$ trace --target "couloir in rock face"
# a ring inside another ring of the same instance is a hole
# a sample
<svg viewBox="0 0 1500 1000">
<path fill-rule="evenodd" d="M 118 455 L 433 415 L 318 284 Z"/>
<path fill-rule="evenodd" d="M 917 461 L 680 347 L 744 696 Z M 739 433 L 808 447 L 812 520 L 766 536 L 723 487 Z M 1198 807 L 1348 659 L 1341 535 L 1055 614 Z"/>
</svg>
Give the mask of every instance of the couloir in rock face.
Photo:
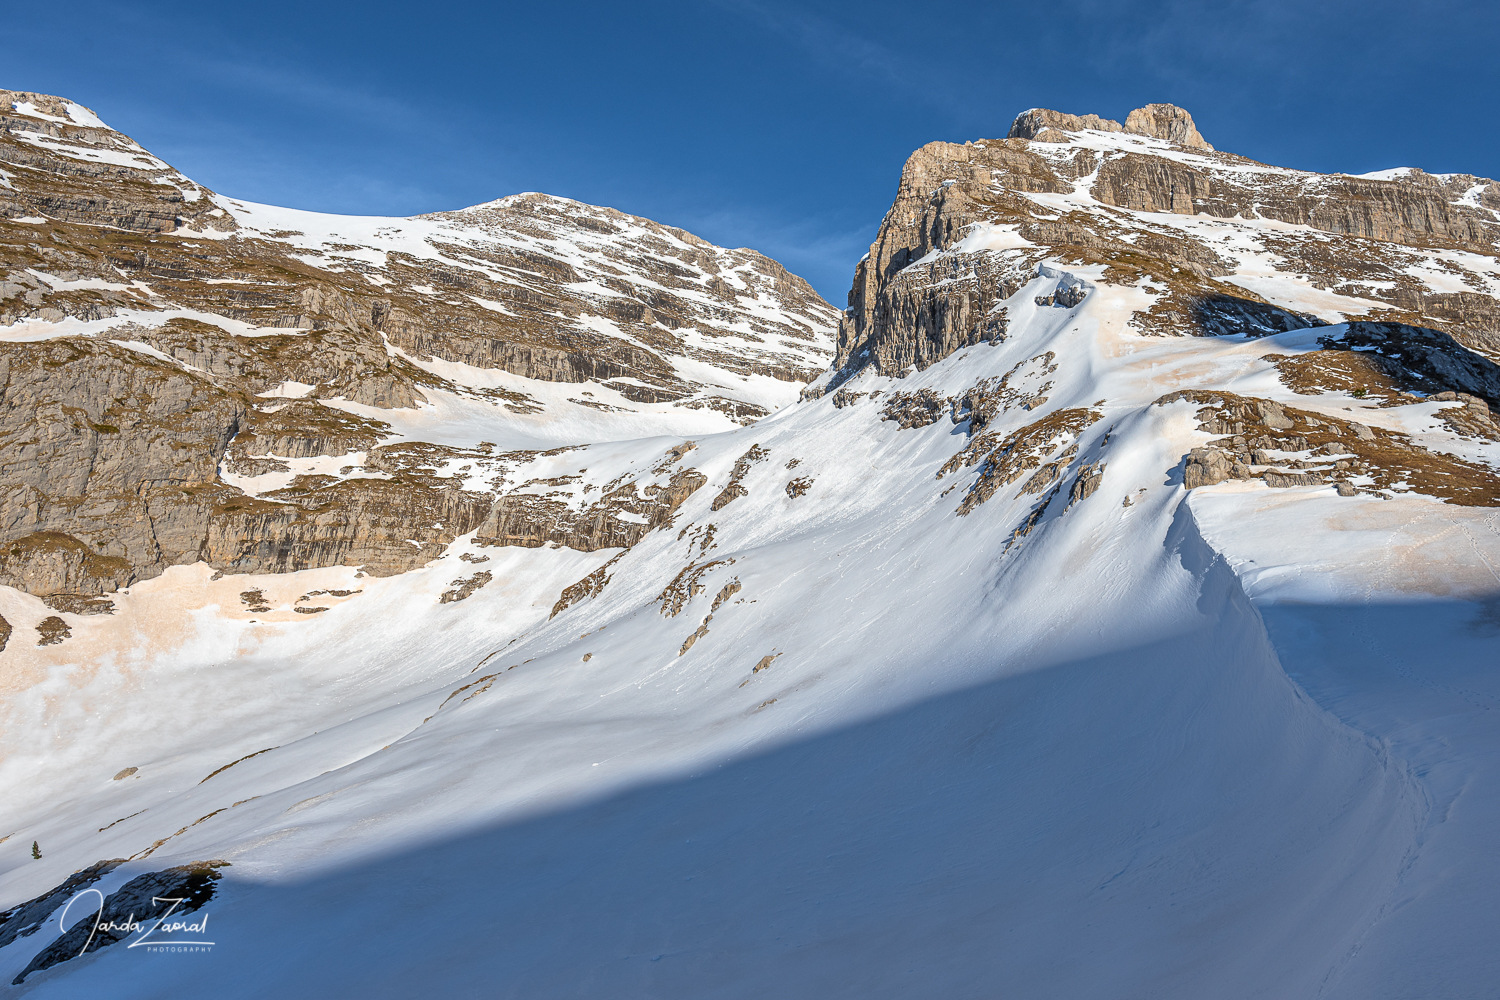
<svg viewBox="0 0 1500 1000">
<path fill-rule="evenodd" d="M 505 479 L 550 445 L 588 442 L 556 437 L 561 415 L 620 422 L 590 432 L 604 436 L 732 427 L 770 413 L 827 364 L 837 315 L 804 281 L 755 251 L 722 249 L 683 231 L 607 209 L 533 193 L 411 220 L 326 216 L 234 202 L 193 182 L 72 101 L 33 93 L 0 91 L 0 581 L 58 601 L 110 591 L 199 559 L 232 572 L 278 572 L 347 563 L 384 575 L 421 565 L 457 536 L 481 527 L 503 544 L 564 544 L 585 548 L 628 543 L 649 528 L 596 511 L 593 518 L 497 498 L 526 479 Z M 430 445 L 381 418 L 440 406 L 512 415 L 542 447 Z M 660 523 L 657 498 L 614 494 L 620 511 L 642 504 L 647 525 Z M 640 488 L 668 488 L 646 476 Z"/>
</svg>

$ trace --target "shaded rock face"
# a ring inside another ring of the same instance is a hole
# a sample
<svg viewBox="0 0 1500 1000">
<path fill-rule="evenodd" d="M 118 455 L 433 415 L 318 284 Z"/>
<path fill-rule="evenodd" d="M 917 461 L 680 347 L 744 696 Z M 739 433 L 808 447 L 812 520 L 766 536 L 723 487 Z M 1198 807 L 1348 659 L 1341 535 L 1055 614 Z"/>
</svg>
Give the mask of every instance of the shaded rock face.
<svg viewBox="0 0 1500 1000">
<path fill-rule="evenodd" d="M 556 419 L 556 410 L 653 418 L 693 412 L 731 427 L 763 416 L 796 389 L 827 366 L 838 315 L 801 279 L 755 251 L 722 249 L 681 230 L 607 209 L 534 193 L 415 219 L 357 220 L 255 206 L 226 199 L 191 181 L 72 101 L 24 92 L 0 91 L 0 582 L 43 596 L 91 597 L 199 560 L 229 572 L 279 572 L 330 565 L 358 565 L 383 576 L 424 564 L 459 535 L 482 528 L 494 544 L 563 544 L 587 549 L 628 544 L 655 525 L 692 478 L 635 477 L 590 516 L 500 495 L 519 482 L 505 478 L 537 454 L 403 443 L 377 414 L 434 404 L 483 404 L 500 417 Z M 625 497 L 636 485 L 667 492 L 639 501 Z M 455 471 L 462 466 L 487 475 L 482 486 Z"/>
<path fill-rule="evenodd" d="M 1351 317 L 1447 334 L 1464 348 L 1500 357 L 1500 315 L 1487 264 L 1462 256 L 1473 253 L 1494 262 L 1500 229 L 1500 185 L 1483 178 L 1405 170 L 1364 177 L 1316 174 L 1270 167 L 1214 149 L 1202 139 L 1187 111 L 1165 104 L 1134 110 L 1125 123 L 1036 109 L 1020 114 L 1004 140 L 927 144 L 908 158 L 891 208 L 867 257 L 859 263 L 838 334 L 835 378 L 808 391 L 825 392 L 869 365 L 885 376 L 923 368 L 958 350 L 975 348 L 996 334 L 1014 291 L 1031 279 L 1044 259 L 1099 269 L 1112 284 L 1139 284 L 1155 301 L 1132 320 L 1137 329 L 1157 335 L 1264 334 L 1335 322 L 1351 311 L 1323 317 L 1265 296 L 1249 274 L 1252 255 L 1307 286 L 1357 300 Z M 1253 251 L 1225 242 L 1233 233 L 1254 241 Z M 1308 230 L 1268 227 L 1261 219 Z M 1224 220 L 1222 228 L 1195 220 Z"/>
<path fill-rule="evenodd" d="M 49 917 L 77 893 L 91 886 L 123 863 L 125 859 L 113 859 L 98 862 L 72 874 L 59 885 L 41 895 L 0 912 L 0 947 L 5 947 L 17 938 L 33 935 L 47 922 Z"/>
<path fill-rule="evenodd" d="M 176 918 L 199 911 L 215 895 L 217 881 L 222 877 L 217 869 L 229 863 L 212 860 L 138 875 L 104 898 L 102 905 L 89 912 L 85 905 L 75 906 L 66 916 L 82 915 L 68 930 L 36 954 L 31 961 L 12 981 L 13 986 L 22 984 L 29 975 L 127 939 L 150 940 L 153 927 L 166 920 L 181 924 Z M 0 915 L 0 942 L 15 924 L 15 934 L 31 934 L 79 889 L 85 888 L 122 863 L 119 859 L 100 862 L 70 877 L 60 887 Z"/>
</svg>

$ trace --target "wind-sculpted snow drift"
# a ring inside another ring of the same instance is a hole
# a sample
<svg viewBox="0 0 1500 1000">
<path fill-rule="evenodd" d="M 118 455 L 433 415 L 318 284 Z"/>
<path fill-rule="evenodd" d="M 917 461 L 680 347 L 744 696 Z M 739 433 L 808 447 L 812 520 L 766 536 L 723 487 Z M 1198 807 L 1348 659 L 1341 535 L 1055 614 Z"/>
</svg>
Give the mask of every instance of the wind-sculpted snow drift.
<svg viewBox="0 0 1500 1000">
<path fill-rule="evenodd" d="M 1118 123 L 1031 110 L 1006 138 L 916 152 L 842 318 L 832 365 L 770 412 L 684 427 L 681 407 L 652 402 L 610 424 L 507 364 L 512 355 L 434 321 L 408 347 L 366 323 L 339 333 L 366 346 L 297 385 L 301 411 L 246 389 L 267 359 L 227 360 L 233 340 L 177 349 L 113 331 L 126 312 L 17 317 L 10 341 L 43 368 L 127 339 L 136 382 L 230 395 L 265 446 L 219 465 L 219 438 L 173 438 L 214 473 L 203 558 L 142 559 L 78 592 L 30 585 L 67 560 L 22 542 L 35 523 L 13 512 L 4 617 L 0 976 L 37 996 L 756 996 L 1479 997 L 1499 981 L 1500 869 L 1487 846 L 1500 814 L 1500 612 L 1500 372 L 1495 363 L 1497 186 L 1476 177 L 1324 177 L 1263 166 L 1211 149 L 1181 109 L 1157 104 Z M 113 915 L 149 885 L 182 886 L 209 947 L 153 957 L 116 932 L 63 959 L 58 914 L 74 894 Z M 392 395 L 356 447 L 297 452 L 328 412 L 364 414 L 342 388 L 381 359 L 427 399 Z M 215 555 L 213 527 L 233 503 L 299 507 L 269 526 L 304 556 L 241 565 Z M 412 540 L 404 563 L 300 495 L 361 478 L 398 484 L 378 537 Z M 5 167 L 37 252 L 101 238 L 22 163 Z M 225 211 L 160 223 L 163 254 L 232 221 L 242 235 L 262 210 L 204 193 Z M 765 319 L 833 340 L 817 303 L 762 296 Z M 701 386 L 729 384 L 735 345 L 717 362 L 649 347 Z M 425 307 L 391 264 L 360 278 L 422 321 Z M 417 247 L 462 256 L 414 220 L 382 220 Z M 102 550 L 137 522 L 94 519 L 77 544 Z M 65 133 L 85 110 L 17 98 Z M 163 214 L 117 191 L 112 225 Z M 349 231 L 351 221 L 301 214 L 300 234 Z M 489 341 L 550 336 L 544 325 L 492 328 Z M 163 164 L 152 196 L 192 185 Z M 546 418 L 518 412 L 512 391 L 556 409 Z M 36 412 L 70 412 L 32 379 Z"/>
</svg>

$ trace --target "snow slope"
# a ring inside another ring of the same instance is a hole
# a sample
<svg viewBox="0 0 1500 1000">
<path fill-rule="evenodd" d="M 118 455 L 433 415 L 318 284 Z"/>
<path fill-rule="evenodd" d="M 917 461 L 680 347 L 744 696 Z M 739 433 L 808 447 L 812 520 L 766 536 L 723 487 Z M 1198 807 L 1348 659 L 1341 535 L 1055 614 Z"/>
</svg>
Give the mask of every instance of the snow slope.
<svg viewBox="0 0 1500 1000">
<path fill-rule="evenodd" d="M 936 474 L 967 441 L 963 423 L 900 429 L 875 399 L 804 401 L 750 426 L 701 437 L 680 461 L 709 477 L 664 527 L 626 551 L 452 547 L 427 568 L 380 580 L 340 567 L 275 577 L 214 577 L 208 566 L 178 567 L 117 597 L 116 615 L 72 619 L 74 638 L 52 647 L 13 640 L 4 655 L 0 902 L 29 900 L 100 858 L 133 857 L 97 885 L 106 894 L 138 873 L 209 859 L 231 862 L 210 904 L 211 952 L 146 955 L 121 944 L 29 976 L 17 993 L 45 996 L 861 996 L 1376 997 L 1489 995 L 1500 974 L 1492 949 L 1500 866 L 1485 848 L 1495 815 L 1498 515 L 1425 497 L 1234 482 L 1183 492 L 1181 456 L 1207 440 L 1190 401 L 1155 402 L 1184 387 L 1250 393 L 1321 414 L 1424 434 L 1409 415 L 1342 393 L 1292 394 L 1266 357 L 1314 351 L 1317 330 L 1260 338 L 1149 338 L 1128 326 L 1146 295 L 1053 260 L 1008 301 L 1010 334 L 900 379 L 861 374 L 847 390 L 948 395 L 1012 370 L 1049 382 L 1044 403 L 999 413 L 990 428 L 1006 433 L 1072 407 L 1101 414 L 1076 434 L 1079 460 L 1105 462 L 1096 491 L 1042 505 L 1016 479 L 964 517 L 954 512 L 984 466 Z M 539 459 L 534 476 L 578 472 L 597 485 L 658 462 L 678 438 L 602 444 Z M 56 933 L 56 924 L 0 949 L 0 975 L 8 983 Z M 49 612 L 39 600 L 5 589 L 0 610 L 21 637 Z M 548 617 L 564 588 L 606 565 L 603 590 Z M 461 603 L 438 596 L 478 568 L 495 578 Z M 1090 290 L 1072 309 L 1036 304 L 1063 284 Z M 298 595 L 337 590 L 324 615 L 295 614 Z M 743 457 L 742 496 L 711 510 Z M 246 611 L 238 594 L 260 587 L 270 612 Z M 1496 444 L 1467 442 L 1474 461 L 1496 462 Z"/>
</svg>

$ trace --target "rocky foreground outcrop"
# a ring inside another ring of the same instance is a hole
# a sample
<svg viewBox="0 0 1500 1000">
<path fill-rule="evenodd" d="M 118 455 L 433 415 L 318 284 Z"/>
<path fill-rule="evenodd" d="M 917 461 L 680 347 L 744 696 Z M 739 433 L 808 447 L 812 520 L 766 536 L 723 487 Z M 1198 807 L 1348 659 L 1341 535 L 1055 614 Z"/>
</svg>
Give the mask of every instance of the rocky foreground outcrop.
<svg viewBox="0 0 1500 1000">
<path fill-rule="evenodd" d="M 635 416 L 634 434 L 681 426 L 672 414 L 696 413 L 730 426 L 755 420 L 827 365 L 837 314 L 802 280 L 755 251 L 721 249 L 688 233 L 616 211 L 533 193 L 416 219 L 364 219 L 279 210 L 226 199 L 193 182 L 72 101 L 45 95 L 0 90 L 0 581 L 69 605 L 201 559 L 227 572 L 276 572 L 344 563 L 385 575 L 418 566 L 459 535 L 482 527 L 500 544 L 619 545 L 649 529 L 614 512 L 655 524 L 674 496 L 692 477 L 617 485 L 611 500 L 567 512 L 503 495 L 525 481 L 505 478 L 536 452 L 419 443 L 379 417 L 447 400 L 547 422 L 561 411 Z"/>
<path fill-rule="evenodd" d="M 40 952 L 12 979 L 12 985 L 21 985 L 28 976 L 136 936 L 137 942 L 158 941 L 166 944 L 183 936 L 186 923 L 178 918 L 197 912 L 214 897 L 225 861 L 200 862 L 137 875 L 105 897 L 100 891 L 97 906 L 88 889 L 126 861 L 123 859 L 103 860 L 77 872 L 50 891 L 0 913 L 0 948 L 16 938 L 35 934 L 55 913 L 60 920 L 71 916 L 73 923 Z M 82 905 L 72 907 L 69 902 L 82 893 Z M 194 940 L 207 941 L 200 934 Z"/>
</svg>

